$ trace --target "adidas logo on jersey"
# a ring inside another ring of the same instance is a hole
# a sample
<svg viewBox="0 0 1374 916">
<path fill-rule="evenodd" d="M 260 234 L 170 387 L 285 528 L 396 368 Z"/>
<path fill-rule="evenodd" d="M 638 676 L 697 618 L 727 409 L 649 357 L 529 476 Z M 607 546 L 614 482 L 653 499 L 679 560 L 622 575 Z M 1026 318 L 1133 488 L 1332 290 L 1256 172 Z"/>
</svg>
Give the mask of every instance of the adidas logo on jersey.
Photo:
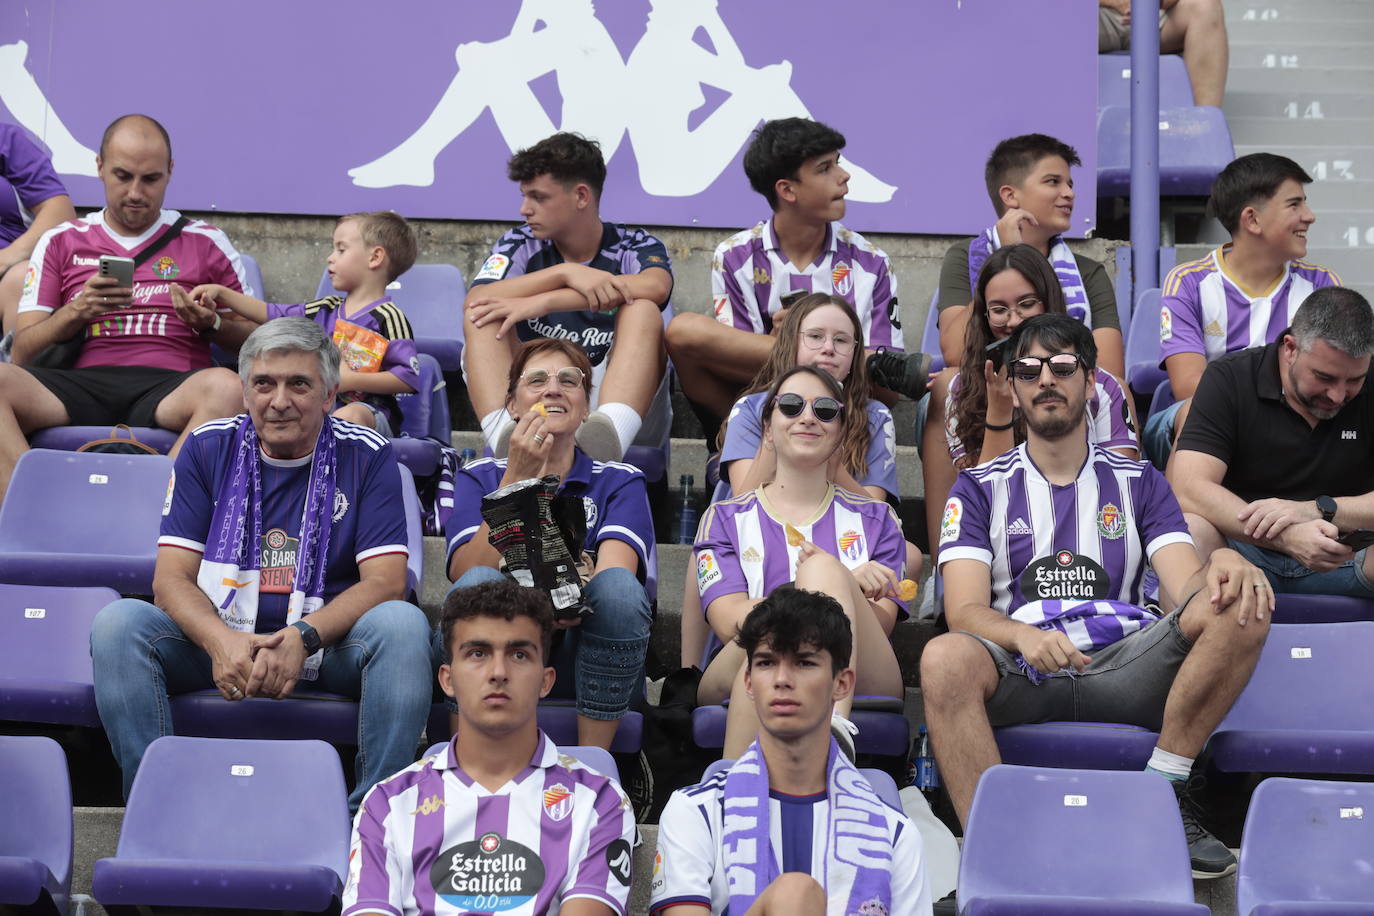
<svg viewBox="0 0 1374 916">
<path fill-rule="evenodd" d="M 1210 336 L 1224 336 L 1224 332 L 1219 323 L 1215 318 L 1204 327 L 1204 334 Z"/>
<path fill-rule="evenodd" d="M 1033 534 L 1033 530 L 1022 517 L 1017 517 L 1013 523 L 1009 525 L 1006 531 L 1007 535 L 1029 535 Z"/>
</svg>

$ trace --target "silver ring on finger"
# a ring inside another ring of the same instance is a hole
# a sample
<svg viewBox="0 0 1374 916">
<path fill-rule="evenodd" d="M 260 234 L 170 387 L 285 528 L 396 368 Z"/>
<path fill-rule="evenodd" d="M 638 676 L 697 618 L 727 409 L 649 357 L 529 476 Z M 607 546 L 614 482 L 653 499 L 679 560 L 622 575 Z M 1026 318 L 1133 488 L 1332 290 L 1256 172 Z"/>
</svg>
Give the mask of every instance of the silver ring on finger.
<svg viewBox="0 0 1374 916">
<path fill-rule="evenodd" d="M 536 445 L 542 444 L 545 438 L 541 435 L 537 435 L 532 438 Z"/>
<path fill-rule="evenodd" d="M 1257 581 L 1252 583 L 1253 587 L 1257 590 L 1263 590 L 1269 587 L 1267 581 Z"/>
</svg>

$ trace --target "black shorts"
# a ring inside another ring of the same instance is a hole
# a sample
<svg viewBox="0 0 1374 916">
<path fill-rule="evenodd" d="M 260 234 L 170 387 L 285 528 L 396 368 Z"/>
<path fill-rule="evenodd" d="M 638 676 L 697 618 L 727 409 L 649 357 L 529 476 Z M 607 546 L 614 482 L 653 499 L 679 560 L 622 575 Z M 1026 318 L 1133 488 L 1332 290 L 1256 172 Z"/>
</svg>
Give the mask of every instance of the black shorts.
<svg viewBox="0 0 1374 916">
<path fill-rule="evenodd" d="M 70 425 L 85 426 L 111 426 L 122 423 L 132 426 L 156 427 L 155 413 L 161 401 L 198 370 L 180 371 L 140 366 L 103 366 L 77 369 L 27 368 L 28 372 L 59 399 L 67 410 Z"/>
</svg>

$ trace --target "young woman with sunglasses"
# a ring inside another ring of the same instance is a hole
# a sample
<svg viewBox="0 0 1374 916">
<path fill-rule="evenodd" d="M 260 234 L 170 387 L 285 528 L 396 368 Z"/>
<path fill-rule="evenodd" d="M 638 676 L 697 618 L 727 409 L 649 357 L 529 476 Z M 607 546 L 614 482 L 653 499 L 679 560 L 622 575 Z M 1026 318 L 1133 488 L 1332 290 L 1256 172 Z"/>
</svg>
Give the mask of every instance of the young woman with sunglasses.
<svg viewBox="0 0 1374 916">
<path fill-rule="evenodd" d="M 709 625 L 724 646 L 710 663 L 698 689 L 699 703 L 717 703 L 731 696 L 724 757 L 738 756 L 757 735 L 758 723 L 743 687 L 743 651 L 732 641 L 739 625 L 755 604 L 776 587 L 789 582 L 837 599 L 853 626 L 856 693 L 903 697 L 902 675 L 888 637 L 905 606 L 898 596 L 905 569 L 906 546 L 896 514 L 885 501 L 845 490 L 831 480 L 831 466 L 843 446 L 845 404 L 839 382 L 816 366 L 796 366 L 780 376 L 766 394 L 762 441 L 773 468 L 770 480 L 735 497 L 712 504 L 703 519 L 695 546 L 696 578 Z M 852 757 L 853 726 L 844 718 L 852 704 L 852 696 L 837 700 L 834 731 Z"/>
<path fill-rule="evenodd" d="M 981 269 L 966 329 L 962 363 L 957 371 L 946 370 L 934 381 L 922 452 L 928 529 L 932 546 L 937 544 L 945 501 L 958 470 L 984 463 L 1012 448 L 1024 437 L 1024 429 L 1012 403 L 1010 382 L 1000 346 L 1025 320 L 1040 314 L 1067 314 L 1062 289 L 1051 265 L 1037 249 L 1022 243 L 995 250 Z M 1091 440 L 1133 459 L 1139 457 L 1133 406 L 1122 384 L 1100 366 L 1096 371 L 1096 389 L 1088 405 L 1088 433 Z"/>
</svg>

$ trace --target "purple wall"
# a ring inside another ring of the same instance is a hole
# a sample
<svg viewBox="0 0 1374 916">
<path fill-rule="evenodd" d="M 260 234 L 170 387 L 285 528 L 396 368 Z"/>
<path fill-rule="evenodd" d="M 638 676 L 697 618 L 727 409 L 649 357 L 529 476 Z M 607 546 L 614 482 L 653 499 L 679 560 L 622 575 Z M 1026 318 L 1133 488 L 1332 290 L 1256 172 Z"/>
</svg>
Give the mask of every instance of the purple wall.
<svg viewBox="0 0 1374 916">
<path fill-rule="evenodd" d="M 874 181 L 851 180 L 847 224 L 862 231 L 971 234 L 993 222 L 981 176 L 983 158 L 999 138 L 1032 130 L 1055 134 L 1081 151 L 1074 235 L 1095 225 L 1095 11 L 1079 0 L 720 0 L 660 0 L 651 20 L 649 0 L 596 0 L 561 0 L 421 0 L 370 7 L 392 12 L 392 18 L 370 18 L 360 5 L 319 0 L 238 0 L 218 5 L 160 0 L 36 0 L 0 4 L 0 117 L 24 124 L 47 141 L 79 206 L 98 206 L 103 198 L 87 155 L 112 117 L 141 110 L 162 120 L 173 136 L 176 168 L 168 205 L 189 209 L 320 214 L 387 208 L 415 217 L 516 220 L 519 191 L 503 177 L 509 137 L 538 139 L 552 123 L 596 135 L 612 153 L 603 210 L 607 218 L 631 223 L 738 228 L 766 215 L 766 203 L 748 188 L 739 162 L 750 127 L 760 119 L 805 111 L 847 134 L 846 157 L 872 174 Z M 348 172 L 400 146 L 410 169 L 433 160 L 433 184 L 419 187 L 396 184 L 398 167 L 378 167 L 360 188 Z M 401 146 L 429 118 L 452 83 L 449 109 L 427 150 L 422 138 Z M 549 19 L 509 39 L 519 16 Z"/>
</svg>

